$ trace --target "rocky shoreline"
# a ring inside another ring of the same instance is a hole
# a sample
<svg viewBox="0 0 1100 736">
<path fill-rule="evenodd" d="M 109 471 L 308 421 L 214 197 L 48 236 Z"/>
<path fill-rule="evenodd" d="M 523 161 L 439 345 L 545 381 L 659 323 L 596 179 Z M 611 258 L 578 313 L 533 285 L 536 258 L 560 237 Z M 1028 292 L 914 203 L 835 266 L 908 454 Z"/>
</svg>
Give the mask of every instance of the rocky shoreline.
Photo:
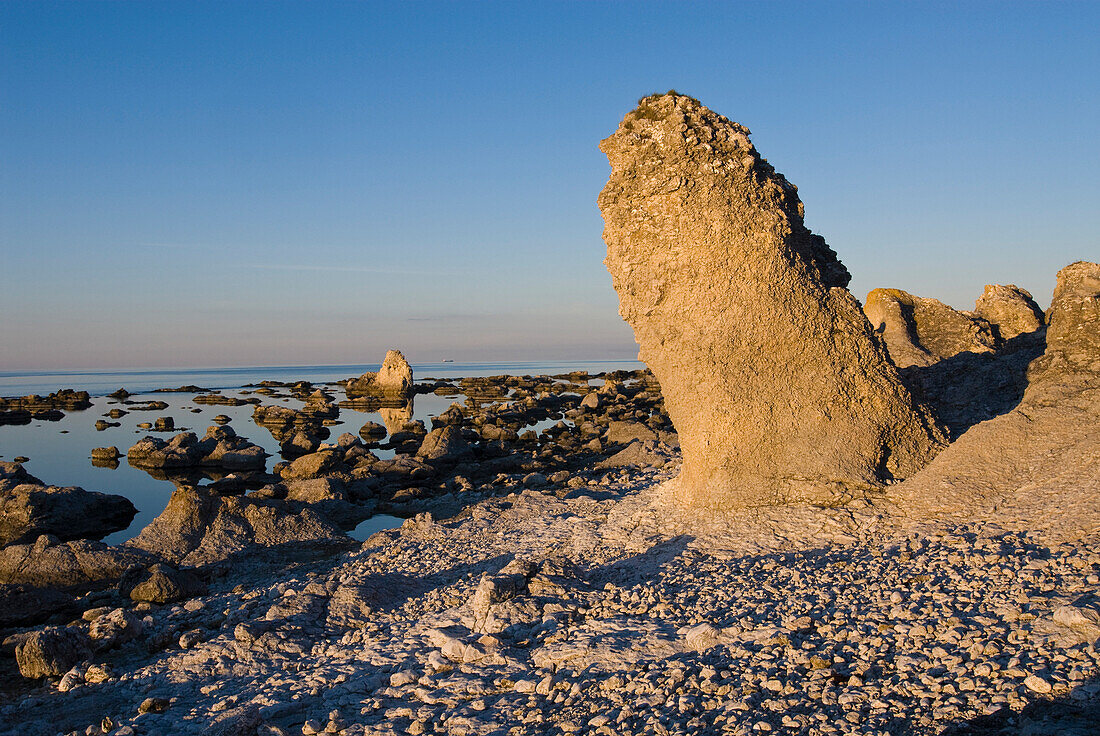
<svg viewBox="0 0 1100 736">
<path fill-rule="evenodd" d="M 1050 709 L 1065 734 L 1095 719 L 1100 663 L 1097 589 L 1100 533 L 1092 508 L 1036 510 L 1007 495 L 983 513 L 908 516 L 886 495 L 854 501 L 840 508 L 795 505 L 697 517 L 673 502 L 678 453 L 652 377 L 640 373 L 611 376 L 598 389 L 582 376 L 466 382 L 502 386 L 505 401 L 457 405 L 422 430 L 415 452 L 360 464 L 368 443 L 352 436 L 283 464 L 277 482 L 236 497 L 181 486 L 163 515 L 132 542 L 120 547 L 49 539 L 4 548 L 5 561 L 22 549 L 53 572 L 69 566 L 106 575 L 67 593 L 12 580 L 11 569 L 34 573 L 35 565 L 5 562 L 8 601 L 33 600 L 32 589 L 60 594 L 52 621 L 4 633 L 2 733 L 692 733 L 696 732 L 935 733 L 980 718 L 1006 724 L 1037 707 Z M 400 527 L 354 544 L 339 529 L 340 504 L 418 514 Z M 520 431 L 534 416 L 551 420 L 555 411 L 563 418 L 531 439 Z M 30 675 L 47 676 L 37 685 L 18 676 L 16 650 Z M 1064 524 L 1067 515 L 1093 523 L 1091 531 Z M 137 596 L 134 577 L 150 569 Z"/>
<path fill-rule="evenodd" d="M 46 485 L 14 462 L 0 465 L 4 520 L 0 568 L 0 734 L 280 734 L 593 734 L 914 734 L 1096 734 L 1100 708 L 1100 264 L 1079 261 L 1063 268 L 1046 314 L 1018 286 L 989 284 L 970 313 L 896 289 L 875 290 L 862 305 L 846 289 L 848 273 L 825 241 L 805 228 L 796 189 L 756 152 L 745 128 L 672 91 L 644 98 L 603 144 L 614 171 L 600 199 L 613 281 L 650 371 L 416 381 L 403 355 L 391 350 L 380 370 L 332 386 L 266 381 L 234 396 L 185 385 L 197 403 L 251 408 L 251 420 L 278 444 L 279 461 L 219 420 L 201 438 L 166 416 L 143 424 L 172 438 L 145 437 L 127 450 L 127 462 L 177 484 L 164 511 L 124 545 L 96 543 L 125 510 L 114 497 Z M 346 533 L 380 512 L 408 518 L 358 543 Z M 414 420 L 413 401 L 424 394 L 464 398 L 425 420 Z M 14 412 L 43 411 L 79 395 L 72 391 L 5 403 Z M 379 420 L 332 438 L 331 429 L 358 411 L 377 411 Z M 165 403 L 134 402 L 120 389 L 112 418 Z M 113 446 L 92 453 L 98 462 L 119 462 Z"/>
</svg>

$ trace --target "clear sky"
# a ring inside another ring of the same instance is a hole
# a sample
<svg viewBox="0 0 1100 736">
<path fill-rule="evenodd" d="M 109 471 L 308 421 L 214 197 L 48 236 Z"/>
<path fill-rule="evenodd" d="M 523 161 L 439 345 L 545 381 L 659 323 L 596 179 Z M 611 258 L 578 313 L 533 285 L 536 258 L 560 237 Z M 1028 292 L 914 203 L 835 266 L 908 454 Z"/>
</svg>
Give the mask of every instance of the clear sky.
<svg viewBox="0 0 1100 736">
<path fill-rule="evenodd" d="M 854 294 L 889 285 L 970 309 L 985 283 L 1017 283 L 1047 305 L 1057 269 L 1076 259 L 1100 259 L 1100 3 L 536 3 L 130 3 L 0 3 L 0 370 L 379 362 L 387 347 L 402 347 L 413 361 L 633 357 L 636 350 L 606 273 L 597 198 L 610 170 L 597 145 L 642 95 L 675 87 L 750 128 L 757 148 L 801 190 L 808 227 L 823 235 L 852 273 Z"/>
</svg>

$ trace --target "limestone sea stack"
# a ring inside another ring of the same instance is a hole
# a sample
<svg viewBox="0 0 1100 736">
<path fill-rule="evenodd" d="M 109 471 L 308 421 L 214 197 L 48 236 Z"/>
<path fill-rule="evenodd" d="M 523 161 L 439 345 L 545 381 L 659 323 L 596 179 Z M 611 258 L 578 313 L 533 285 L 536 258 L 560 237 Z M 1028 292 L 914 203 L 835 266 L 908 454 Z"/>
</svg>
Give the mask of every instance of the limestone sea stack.
<svg viewBox="0 0 1100 736">
<path fill-rule="evenodd" d="M 346 392 L 349 397 L 362 396 L 378 396 L 388 398 L 399 398 L 409 396 L 413 388 L 413 369 L 400 350 L 389 350 L 378 372 L 368 372 L 356 379 L 350 379 L 346 384 Z"/>
<path fill-rule="evenodd" d="M 846 289 L 850 275 L 824 240 L 806 229 L 796 188 L 758 154 L 746 128 L 713 112 L 690 97 L 672 93 L 645 97 L 601 146 L 613 169 L 598 201 L 605 221 L 606 263 L 620 300 L 620 314 L 633 327 L 641 358 L 657 377 L 682 447 L 683 467 L 675 486 L 677 499 L 688 505 L 730 507 L 796 502 L 834 502 L 916 472 L 942 448 L 944 434 L 928 410 L 905 389 L 855 298 Z"/>
</svg>

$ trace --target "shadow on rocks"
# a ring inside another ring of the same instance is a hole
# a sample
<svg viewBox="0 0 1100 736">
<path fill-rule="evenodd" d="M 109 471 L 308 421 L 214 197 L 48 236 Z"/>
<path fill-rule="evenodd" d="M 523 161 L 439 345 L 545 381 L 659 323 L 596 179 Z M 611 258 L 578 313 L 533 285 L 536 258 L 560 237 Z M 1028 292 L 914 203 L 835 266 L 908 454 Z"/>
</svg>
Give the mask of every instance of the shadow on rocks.
<svg viewBox="0 0 1100 736">
<path fill-rule="evenodd" d="M 1046 332 L 1044 328 L 1034 332 L 1022 334 L 1006 341 L 1000 349 L 993 353 L 962 352 L 928 366 L 912 366 L 898 370 L 904 383 L 919 397 L 923 397 L 948 429 L 953 441 L 972 426 L 1010 411 L 1019 404 L 1028 385 L 1027 366 L 1044 352 L 1046 345 Z"/>
<path fill-rule="evenodd" d="M 1033 702 L 1018 712 L 1006 707 L 992 713 L 954 724 L 943 730 L 939 736 L 1091 736 L 1100 732 L 1100 678 L 1094 677 L 1080 684 L 1064 695 Z"/>
<path fill-rule="evenodd" d="M 660 572 L 662 568 L 684 552 L 695 538 L 689 535 L 680 535 L 654 545 L 644 552 L 634 555 L 593 571 L 586 576 L 591 583 L 609 583 L 622 584 L 652 577 Z"/>
</svg>

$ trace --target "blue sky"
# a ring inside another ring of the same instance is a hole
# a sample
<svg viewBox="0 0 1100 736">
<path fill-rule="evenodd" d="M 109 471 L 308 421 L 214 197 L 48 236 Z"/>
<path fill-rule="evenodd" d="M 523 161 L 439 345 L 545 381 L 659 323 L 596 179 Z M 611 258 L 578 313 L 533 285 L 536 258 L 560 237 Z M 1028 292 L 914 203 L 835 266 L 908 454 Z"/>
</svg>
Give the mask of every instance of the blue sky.
<svg viewBox="0 0 1100 736">
<path fill-rule="evenodd" d="M 388 347 L 401 347 L 414 361 L 633 357 L 636 350 L 603 266 L 602 222 L 595 201 L 610 171 L 597 146 L 642 95 L 675 87 L 750 128 L 761 153 L 800 188 L 809 227 L 823 235 L 852 273 L 854 294 L 889 285 L 970 309 L 985 283 L 1017 283 L 1047 305 L 1057 269 L 1074 260 L 1100 258 L 1100 130 L 1098 3 L 68 3 L 6 3 L 0 9 L 0 370 L 378 362 Z"/>
</svg>

